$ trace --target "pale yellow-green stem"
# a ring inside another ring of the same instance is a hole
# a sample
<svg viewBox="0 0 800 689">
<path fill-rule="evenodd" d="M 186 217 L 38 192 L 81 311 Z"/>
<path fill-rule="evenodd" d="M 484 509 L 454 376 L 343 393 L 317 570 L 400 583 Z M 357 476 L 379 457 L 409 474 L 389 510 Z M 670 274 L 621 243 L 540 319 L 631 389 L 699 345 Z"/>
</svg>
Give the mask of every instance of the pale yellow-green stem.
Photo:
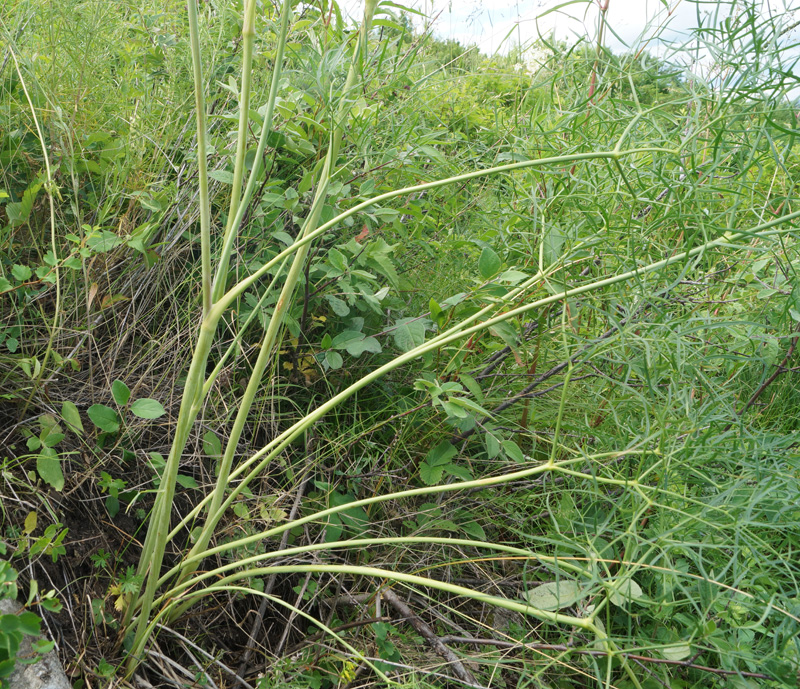
<svg viewBox="0 0 800 689">
<path fill-rule="evenodd" d="M 45 164 L 46 176 L 45 190 L 48 196 L 50 211 L 50 237 L 55 279 L 55 297 L 54 312 L 52 324 L 48 323 L 49 336 L 46 349 L 38 372 L 34 373 L 34 379 L 32 389 L 21 415 L 24 416 L 25 410 L 32 399 L 38 388 L 53 350 L 53 346 L 61 316 L 61 296 L 60 273 L 56 235 L 56 218 L 54 196 L 58 192 L 54 184 L 48 151 L 38 117 L 27 87 L 26 81 L 20 69 L 16 53 L 10 44 L 7 49 L 12 58 L 35 125 Z"/>
<path fill-rule="evenodd" d="M 303 268 L 310 245 L 306 243 L 297 251 L 276 304 L 261 344 L 261 348 L 244 393 L 239 403 L 235 420 L 230 432 L 218 472 L 218 476 L 205 523 L 196 537 L 196 542 L 190 552 L 190 556 L 205 549 L 222 514 L 219 509 L 227 487 L 231 468 L 236 449 L 256 395 L 262 384 L 262 376 L 272 357 L 272 353 Z M 372 12 L 368 2 L 361 28 L 359 42 L 356 46 L 344 88 L 344 96 L 341 103 L 330 146 L 320 175 L 311 209 L 301 232 L 301 238 L 317 228 L 325 201 L 330 179 L 340 151 L 343 131 L 343 121 L 350 109 L 348 95 L 355 87 L 359 74 L 360 51 L 365 49 Z M 188 565 L 181 571 L 181 578 L 185 578 L 190 572 Z"/>
<path fill-rule="evenodd" d="M 262 159 L 273 120 L 275 104 L 282 74 L 282 68 L 291 9 L 291 0 L 284 0 L 281 13 L 281 21 L 278 33 L 278 41 L 272 78 L 259 140 L 247 184 L 237 208 L 231 207 L 229 222 L 230 231 L 225 233 L 212 288 L 212 301 L 218 300 L 225 290 L 229 263 L 234 241 L 256 187 L 261 169 Z M 244 168 L 244 158 L 242 158 L 240 167 Z"/>
<path fill-rule="evenodd" d="M 197 11 L 197 0 L 187 0 L 189 21 L 190 46 L 192 59 L 197 135 L 197 152 L 200 218 L 202 290 L 203 318 L 207 317 L 212 303 L 211 294 L 212 284 L 210 238 L 210 206 L 207 165 L 207 134 L 203 76 L 199 40 L 199 33 Z"/>
<path fill-rule="evenodd" d="M 238 229 L 237 214 L 240 206 L 248 138 L 248 130 L 252 68 L 253 47 L 255 34 L 255 18 L 256 0 L 245 0 L 244 17 L 242 28 L 242 53 L 243 57 L 241 83 L 239 102 L 239 117 L 236 154 L 235 158 L 231 196 L 227 221 L 223 236 L 223 247 L 230 247 Z M 223 249 L 218 268 L 223 274 L 227 273 L 230 256 L 230 252 Z"/>
</svg>

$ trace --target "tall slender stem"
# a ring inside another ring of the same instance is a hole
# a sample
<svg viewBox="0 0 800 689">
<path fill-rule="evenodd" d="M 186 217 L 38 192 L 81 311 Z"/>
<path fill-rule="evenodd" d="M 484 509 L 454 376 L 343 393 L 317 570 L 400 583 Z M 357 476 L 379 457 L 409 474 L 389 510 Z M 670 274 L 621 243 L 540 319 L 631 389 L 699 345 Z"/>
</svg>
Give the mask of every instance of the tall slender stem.
<svg viewBox="0 0 800 689">
<path fill-rule="evenodd" d="M 207 165 L 207 134 L 203 76 L 200 50 L 197 5 L 197 0 L 187 0 L 189 23 L 190 44 L 194 85 L 197 137 L 197 151 L 200 217 L 203 317 L 207 316 L 211 307 L 211 274 L 210 223 L 210 206 Z"/>
</svg>

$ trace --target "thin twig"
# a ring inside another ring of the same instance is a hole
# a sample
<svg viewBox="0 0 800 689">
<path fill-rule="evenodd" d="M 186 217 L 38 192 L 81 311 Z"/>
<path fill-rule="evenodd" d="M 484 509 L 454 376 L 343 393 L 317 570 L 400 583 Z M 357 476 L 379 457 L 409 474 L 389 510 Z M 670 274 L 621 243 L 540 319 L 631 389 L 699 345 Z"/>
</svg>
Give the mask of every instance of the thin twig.
<svg viewBox="0 0 800 689">
<path fill-rule="evenodd" d="M 792 356 L 800 338 L 800 321 L 795 329 L 796 335 L 792 340 L 789 348 L 784 358 L 770 377 L 759 386 L 748 401 L 736 414 L 740 417 L 752 406 L 774 380 L 782 373 L 787 371 L 785 366 Z M 724 432 L 727 432 L 733 426 L 732 422 L 725 427 Z"/>
<path fill-rule="evenodd" d="M 466 668 L 452 650 L 445 645 L 427 624 L 410 609 L 407 604 L 403 601 L 390 589 L 384 589 L 381 594 L 384 599 L 393 606 L 414 629 L 423 636 L 432 648 L 448 662 L 454 673 L 459 679 L 473 686 L 480 686 L 471 673 Z"/>
</svg>

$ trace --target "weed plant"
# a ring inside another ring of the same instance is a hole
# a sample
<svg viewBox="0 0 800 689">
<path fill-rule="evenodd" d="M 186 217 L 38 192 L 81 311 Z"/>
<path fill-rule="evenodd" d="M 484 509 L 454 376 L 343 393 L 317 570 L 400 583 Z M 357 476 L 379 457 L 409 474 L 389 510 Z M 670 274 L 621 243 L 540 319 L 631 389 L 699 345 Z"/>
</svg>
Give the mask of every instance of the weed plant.
<svg viewBox="0 0 800 689">
<path fill-rule="evenodd" d="M 5 52 L 0 73 L 1 390 L 3 420 L 3 545 L 28 585 L 47 620 L 67 631 L 60 649 L 76 682 L 285 686 L 437 685 L 611 687 L 795 687 L 800 659 L 796 550 L 800 516 L 794 366 L 800 316 L 797 294 L 797 111 L 792 94 L 792 11 L 769 16 L 752 3 L 716 3 L 682 44 L 665 42 L 666 8 L 628 53 L 615 54 L 604 47 L 605 13 L 592 39 L 570 46 L 540 38 L 535 71 L 521 70 L 522 52 L 492 59 L 414 31 L 409 15 L 393 3 L 369 0 L 360 29 L 351 28 L 334 2 L 260 7 L 256 2 L 61 4 L 14 0 L 0 11 Z M 656 39 L 669 54 L 656 61 L 645 48 Z"/>
</svg>

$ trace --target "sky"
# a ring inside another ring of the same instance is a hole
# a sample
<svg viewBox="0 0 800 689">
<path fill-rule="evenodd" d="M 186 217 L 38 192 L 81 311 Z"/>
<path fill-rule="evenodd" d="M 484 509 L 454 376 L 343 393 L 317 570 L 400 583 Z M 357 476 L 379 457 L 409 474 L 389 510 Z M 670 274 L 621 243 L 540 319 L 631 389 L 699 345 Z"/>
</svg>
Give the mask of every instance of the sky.
<svg viewBox="0 0 800 689">
<path fill-rule="evenodd" d="M 458 39 L 464 45 L 476 44 L 483 53 L 504 52 L 519 41 L 524 45 L 537 37 L 555 32 L 556 37 L 573 42 L 578 38 L 595 35 L 600 0 L 395 0 L 396 4 L 412 7 L 435 19 L 434 32 L 441 37 Z M 718 5 L 728 5 L 710 0 L 609 0 L 606 46 L 616 51 L 626 51 L 650 38 L 649 50 L 657 55 L 667 53 L 669 43 L 687 38 L 686 30 L 698 25 L 698 15 L 714 11 Z M 759 4 L 762 13 L 792 11 L 800 20 L 800 0 L 739 0 L 740 5 L 746 2 Z M 363 10 L 363 0 L 341 0 L 342 9 L 358 18 Z M 793 32 L 795 41 L 800 40 L 800 27 Z"/>
</svg>

